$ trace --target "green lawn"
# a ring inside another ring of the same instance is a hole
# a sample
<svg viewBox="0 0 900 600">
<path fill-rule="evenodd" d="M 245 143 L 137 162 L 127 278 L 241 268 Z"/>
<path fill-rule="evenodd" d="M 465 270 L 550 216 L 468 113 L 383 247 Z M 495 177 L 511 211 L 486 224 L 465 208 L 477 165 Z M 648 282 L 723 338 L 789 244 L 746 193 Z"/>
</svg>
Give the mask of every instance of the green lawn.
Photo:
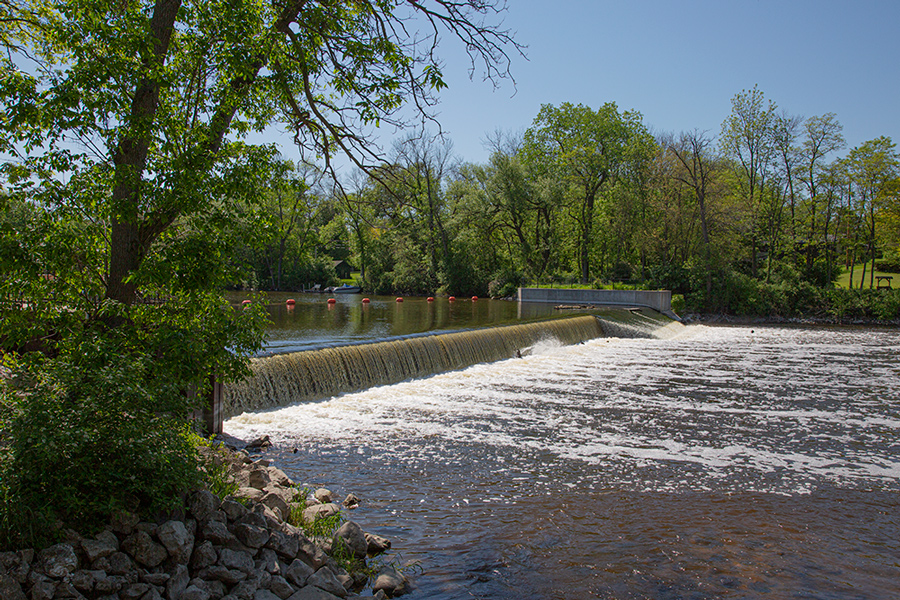
<svg viewBox="0 0 900 600">
<path fill-rule="evenodd" d="M 895 289 L 900 288 L 900 274 L 876 271 L 874 276 L 885 276 L 894 277 L 891 281 L 891 287 Z M 853 287 L 858 290 L 863 273 L 863 264 L 855 265 L 853 276 Z M 836 281 L 837 286 L 843 288 L 848 288 L 850 275 L 849 270 L 846 270 Z M 871 263 L 869 263 L 866 269 L 865 281 L 864 288 L 868 290 L 870 278 Z"/>
</svg>

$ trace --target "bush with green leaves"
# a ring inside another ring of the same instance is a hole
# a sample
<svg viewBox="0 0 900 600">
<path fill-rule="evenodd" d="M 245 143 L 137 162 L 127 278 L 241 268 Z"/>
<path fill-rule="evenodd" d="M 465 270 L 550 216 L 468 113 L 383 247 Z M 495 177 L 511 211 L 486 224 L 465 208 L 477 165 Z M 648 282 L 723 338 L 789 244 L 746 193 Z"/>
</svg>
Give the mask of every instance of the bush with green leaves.
<svg viewBox="0 0 900 600">
<path fill-rule="evenodd" d="M 495 273 L 488 285 L 488 293 L 491 298 L 502 298 L 516 296 L 518 288 L 522 286 L 523 277 L 521 273 L 511 268 L 506 268 Z"/>
<path fill-rule="evenodd" d="M 36 539 L 27 531 L 16 531 L 24 520 L 63 525 L 86 532 L 103 525 L 115 511 L 126 510 L 149 516 L 177 508 L 184 493 L 203 484 L 208 476 L 199 468 L 196 439 L 189 417 L 213 373 L 226 380 L 244 374 L 246 356 L 258 346 L 263 319 L 262 308 L 235 309 L 210 296 L 195 295 L 182 298 L 170 297 L 164 304 L 135 306 L 126 311 L 113 303 L 102 308 L 96 319 L 83 321 L 49 345 L 46 352 L 6 353 L 6 376 L 1 379 L 3 449 L 0 464 L 7 525 L 0 524 L 0 546 L 41 545 L 52 541 L 54 527 L 41 528 Z M 109 320 L 119 320 L 114 328 L 108 325 Z"/>
<path fill-rule="evenodd" d="M 685 296 L 685 309 L 690 311 L 713 312 L 743 316 L 779 317 L 790 318 L 832 318 L 841 320 L 858 319 L 889 321 L 900 319 L 900 290 L 865 290 L 818 287 L 800 278 L 780 277 L 777 283 L 768 283 L 736 271 L 726 271 L 717 274 L 713 279 L 714 284 L 711 295 L 707 297 L 703 288 L 699 287 Z"/>
</svg>

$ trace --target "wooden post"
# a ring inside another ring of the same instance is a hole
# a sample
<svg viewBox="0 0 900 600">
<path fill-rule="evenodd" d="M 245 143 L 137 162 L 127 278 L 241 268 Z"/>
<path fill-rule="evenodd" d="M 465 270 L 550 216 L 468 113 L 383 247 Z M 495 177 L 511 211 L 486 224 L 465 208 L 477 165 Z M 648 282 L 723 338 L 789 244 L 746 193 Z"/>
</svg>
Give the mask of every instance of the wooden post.
<svg viewBox="0 0 900 600">
<path fill-rule="evenodd" d="M 191 416 L 192 419 L 200 422 L 206 435 L 210 436 L 223 433 L 224 416 L 223 403 L 223 384 L 217 379 L 215 375 L 210 375 L 210 388 L 200 407 L 194 410 Z M 189 394 L 196 394 L 196 390 L 191 390 Z"/>
</svg>

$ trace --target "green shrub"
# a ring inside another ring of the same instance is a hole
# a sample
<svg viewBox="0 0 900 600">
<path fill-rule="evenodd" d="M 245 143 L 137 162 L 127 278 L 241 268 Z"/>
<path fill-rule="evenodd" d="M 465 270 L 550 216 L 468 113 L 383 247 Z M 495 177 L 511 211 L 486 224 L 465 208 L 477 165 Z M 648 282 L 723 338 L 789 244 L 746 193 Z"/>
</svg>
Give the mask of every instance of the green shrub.
<svg viewBox="0 0 900 600">
<path fill-rule="evenodd" d="M 201 485 L 202 479 L 189 425 L 182 414 L 171 412 L 172 408 L 183 406 L 180 390 L 163 385 L 153 391 L 143 384 L 153 365 L 147 358 L 117 355 L 100 342 L 79 344 L 80 355 L 65 354 L 53 360 L 45 359 L 27 369 L 32 381 L 28 389 L 19 390 L 16 413 L 10 424 L 12 433 L 7 456 L 8 493 L 22 505 L 44 514 L 48 520 L 78 525 L 78 529 L 89 531 L 102 525 L 114 511 L 127 510 L 146 514 L 178 508 L 183 492 Z"/>
<path fill-rule="evenodd" d="M 900 319 L 900 289 L 894 289 L 890 290 L 869 290 L 873 297 L 874 307 L 873 311 L 876 317 L 883 320 L 893 320 Z"/>
<path fill-rule="evenodd" d="M 198 443 L 188 418 L 198 395 L 187 394 L 188 388 L 203 391 L 213 373 L 227 380 L 246 371 L 245 355 L 257 346 L 265 308 L 232 309 L 216 296 L 192 296 L 181 299 L 174 297 L 164 304 L 133 306 L 126 313 L 120 304 L 104 305 L 96 319 L 85 320 L 81 329 L 73 327 L 45 353 L 6 354 L 7 377 L 0 378 L 2 405 L 2 482 L 7 524 L 31 519 L 50 524 L 59 523 L 85 533 L 104 525 L 115 511 L 128 510 L 148 517 L 180 508 L 184 492 L 205 485 L 211 475 L 198 465 Z M 11 526 L 2 526 L 0 544 L 10 546 L 22 541 Z M 51 540 L 54 528 L 46 527 L 33 542 L 36 547 Z"/>
<path fill-rule="evenodd" d="M 893 256 L 889 258 L 887 256 L 885 259 L 876 261 L 876 270 L 882 272 L 887 273 L 900 274 L 900 257 Z"/>
<path fill-rule="evenodd" d="M 505 298 L 517 295 L 518 288 L 522 286 L 522 274 L 512 269 L 505 269 L 495 273 L 488 285 L 488 293 L 491 298 Z"/>
<path fill-rule="evenodd" d="M 663 289 L 670 290 L 674 293 L 684 293 L 690 290 L 690 273 L 688 269 L 681 265 L 657 265 L 648 269 L 648 273 L 647 284 L 649 289 Z"/>
<path fill-rule="evenodd" d="M 222 444 L 214 442 L 213 438 L 208 439 L 193 433 L 192 442 L 199 451 L 200 465 L 206 488 L 221 499 L 230 496 L 235 496 L 240 488 L 239 484 L 231 475 L 230 459 L 228 451 Z"/>
<path fill-rule="evenodd" d="M 734 271 L 717 273 L 713 278 L 713 289 L 708 297 L 703 287 L 699 287 L 684 296 L 685 308 L 692 311 L 703 311 L 718 312 L 740 316 L 836 318 L 841 319 L 875 319 L 888 321 L 900 319 L 900 290 L 866 290 L 819 287 L 799 278 L 778 276 L 778 283 L 765 283 L 745 274 Z"/>
<path fill-rule="evenodd" d="M 610 281 L 621 283 L 631 281 L 633 272 L 632 266 L 628 263 L 623 261 L 618 261 L 604 274 L 604 278 Z"/>
</svg>

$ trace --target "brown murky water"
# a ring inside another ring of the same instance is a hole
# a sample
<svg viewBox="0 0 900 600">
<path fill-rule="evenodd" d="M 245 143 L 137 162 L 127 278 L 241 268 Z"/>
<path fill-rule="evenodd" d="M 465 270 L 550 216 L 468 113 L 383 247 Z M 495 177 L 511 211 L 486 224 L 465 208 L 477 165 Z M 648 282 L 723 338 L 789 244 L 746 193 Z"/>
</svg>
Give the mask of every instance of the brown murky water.
<svg viewBox="0 0 900 600">
<path fill-rule="evenodd" d="M 402 562 L 418 561 L 422 569 L 410 598 L 632 598 L 665 599 L 760 598 L 885 599 L 899 597 L 900 565 L 900 331 L 852 329 L 691 327 L 669 339 L 601 339 L 574 347 L 543 346 L 535 355 L 230 420 L 225 429 L 238 437 L 267 433 L 277 442 L 277 459 L 295 479 L 363 497 L 363 506 L 350 516 L 366 529 L 391 537 Z"/>
</svg>

